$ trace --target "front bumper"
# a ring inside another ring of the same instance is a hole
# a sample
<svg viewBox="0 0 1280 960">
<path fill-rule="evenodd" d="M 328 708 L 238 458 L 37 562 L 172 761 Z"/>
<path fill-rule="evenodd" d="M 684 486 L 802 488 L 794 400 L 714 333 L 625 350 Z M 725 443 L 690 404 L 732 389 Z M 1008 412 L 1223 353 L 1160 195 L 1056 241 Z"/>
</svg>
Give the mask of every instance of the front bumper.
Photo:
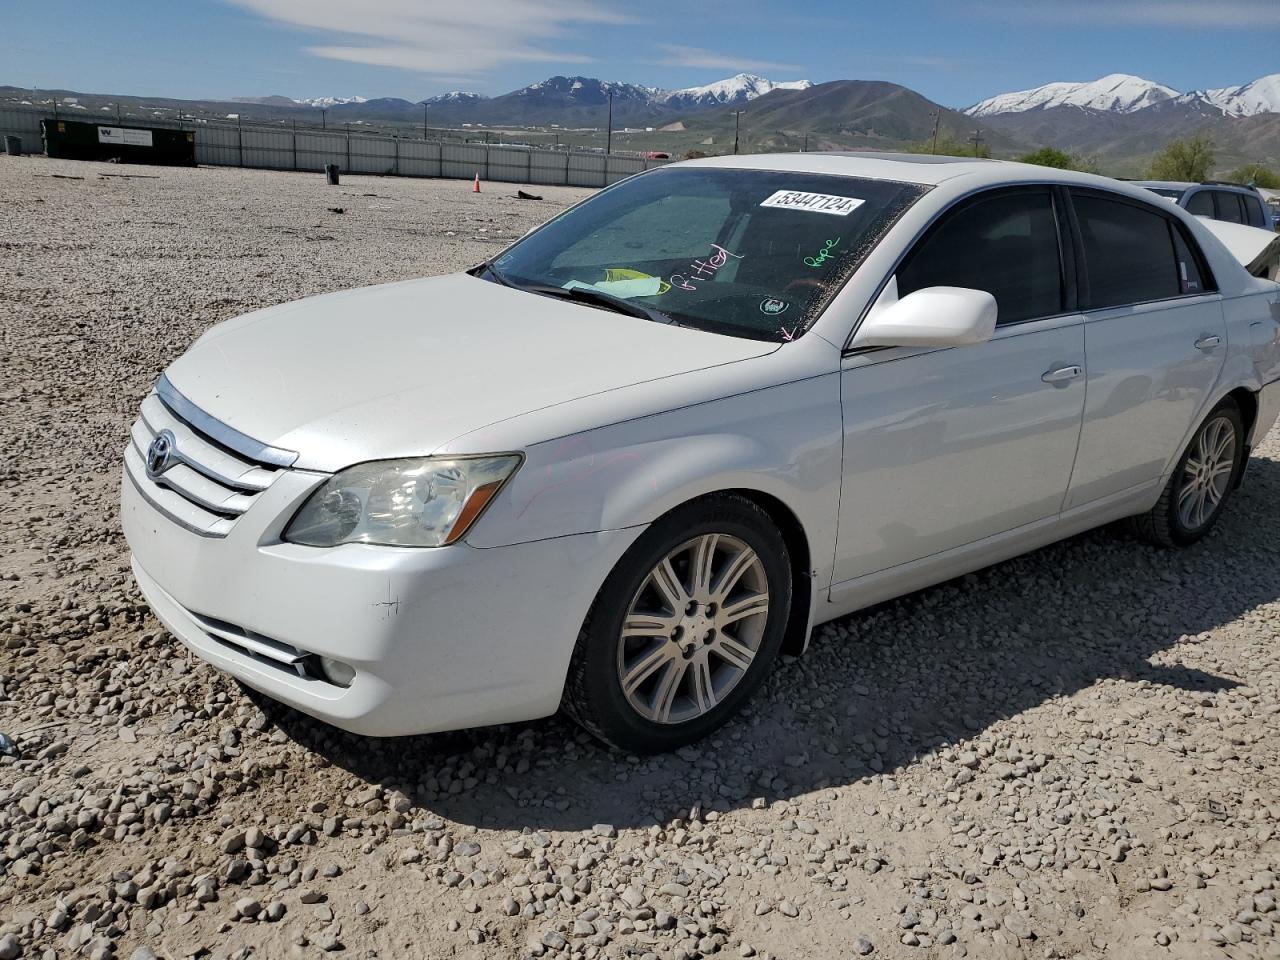
<svg viewBox="0 0 1280 960">
<path fill-rule="evenodd" d="M 353 544 L 323 549 L 281 542 L 278 528 L 322 478 L 287 470 L 222 539 L 207 537 L 177 525 L 153 506 L 126 472 L 122 490 L 122 522 L 139 588 L 163 624 L 197 655 L 264 694 L 345 730 L 375 736 L 413 734 L 539 718 L 556 711 L 577 634 L 600 584 L 642 529 L 585 534 L 510 546 L 478 549 L 463 543 L 436 549 L 406 549 Z M 344 688 L 285 664 L 289 651 L 339 660 L 355 669 L 354 681 Z"/>
</svg>

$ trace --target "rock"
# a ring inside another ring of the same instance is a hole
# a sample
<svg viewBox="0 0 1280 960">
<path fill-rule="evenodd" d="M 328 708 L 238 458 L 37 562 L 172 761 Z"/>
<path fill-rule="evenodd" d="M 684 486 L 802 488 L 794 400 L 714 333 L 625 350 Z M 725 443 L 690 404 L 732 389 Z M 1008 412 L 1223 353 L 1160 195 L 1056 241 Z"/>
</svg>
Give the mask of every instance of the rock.
<svg viewBox="0 0 1280 960">
<path fill-rule="evenodd" d="M 313 942 L 319 949 L 325 952 L 334 952 L 342 949 L 342 945 L 337 934 L 331 931 L 327 930 L 322 932 L 314 938 Z"/>
<path fill-rule="evenodd" d="M 853 943 L 853 951 L 860 956 L 867 956 L 873 953 L 875 949 L 873 942 L 867 936 L 858 936 Z"/>
<path fill-rule="evenodd" d="M 244 848 L 246 844 L 246 836 L 243 830 L 232 829 L 225 832 L 222 836 L 219 842 L 219 848 L 226 854 L 233 854 Z"/>
<path fill-rule="evenodd" d="M 243 897 L 236 901 L 234 907 L 236 915 L 242 918 L 255 918 L 262 911 L 262 905 L 260 901 L 251 897 Z"/>
<path fill-rule="evenodd" d="M 1004 928 L 1021 940 L 1031 939 L 1033 931 L 1026 918 L 1019 914 L 1012 913 L 1005 916 L 1003 923 Z"/>
<path fill-rule="evenodd" d="M 12 932 L 0 937 L 0 960 L 17 960 L 22 954 L 22 947 L 16 936 Z"/>
<path fill-rule="evenodd" d="M 557 931 L 549 931 L 542 936 L 541 940 L 541 944 L 546 947 L 556 950 L 561 950 L 565 948 L 568 942 L 565 936 Z"/>
</svg>

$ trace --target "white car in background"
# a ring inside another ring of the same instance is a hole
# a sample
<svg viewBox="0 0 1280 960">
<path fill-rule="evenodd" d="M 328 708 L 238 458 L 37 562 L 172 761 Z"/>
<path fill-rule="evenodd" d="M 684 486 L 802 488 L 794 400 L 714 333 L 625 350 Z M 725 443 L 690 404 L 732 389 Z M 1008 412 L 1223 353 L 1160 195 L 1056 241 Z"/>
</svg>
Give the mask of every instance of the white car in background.
<svg viewBox="0 0 1280 960">
<path fill-rule="evenodd" d="M 1123 517 L 1160 545 L 1189 545 L 1209 532 L 1280 407 L 1280 286 L 1249 275 L 1197 218 L 1139 188 L 1094 176 L 1015 164 L 927 156 L 796 154 L 721 158 L 674 164 L 621 182 L 555 218 L 473 272 L 333 294 L 262 310 L 214 327 L 168 369 L 144 404 L 125 456 L 122 513 L 137 582 L 162 622 L 198 655 L 265 694 L 348 730 L 380 736 L 534 719 L 564 707 L 590 731 L 627 751 L 669 750 L 723 724 L 764 679 L 780 650 L 801 651 L 814 625 Z"/>
</svg>

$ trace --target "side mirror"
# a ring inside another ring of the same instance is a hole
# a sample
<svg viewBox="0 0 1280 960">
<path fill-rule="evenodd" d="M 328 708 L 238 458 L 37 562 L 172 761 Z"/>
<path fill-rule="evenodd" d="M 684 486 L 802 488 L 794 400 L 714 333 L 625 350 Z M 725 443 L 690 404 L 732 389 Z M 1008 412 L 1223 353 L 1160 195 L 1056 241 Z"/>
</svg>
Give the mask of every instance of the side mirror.
<svg viewBox="0 0 1280 960">
<path fill-rule="evenodd" d="M 939 286 L 920 289 L 898 300 L 895 277 L 863 321 L 852 341 L 852 346 L 950 347 L 977 344 L 989 340 L 994 332 L 997 316 L 997 303 L 989 292 L 959 287 Z"/>
</svg>

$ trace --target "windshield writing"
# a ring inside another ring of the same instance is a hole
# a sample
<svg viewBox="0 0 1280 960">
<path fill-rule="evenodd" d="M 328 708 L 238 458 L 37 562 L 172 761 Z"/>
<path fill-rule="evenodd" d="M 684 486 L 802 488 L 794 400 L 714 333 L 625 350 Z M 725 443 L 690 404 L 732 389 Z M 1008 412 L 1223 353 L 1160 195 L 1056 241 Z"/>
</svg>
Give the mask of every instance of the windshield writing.
<svg viewBox="0 0 1280 960">
<path fill-rule="evenodd" d="M 888 181 L 814 174 L 701 167 L 676 167 L 634 177 L 598 194 L 518 242 L 494 262 L 507 283 L 547 292 L 548 286 L 573 291 L 586 288 L 646 309 L 637 313 L 716 333 L 784 342 L 800 337 L 897 218 L 928 189 L 922 186 Z"/>
</svg>

